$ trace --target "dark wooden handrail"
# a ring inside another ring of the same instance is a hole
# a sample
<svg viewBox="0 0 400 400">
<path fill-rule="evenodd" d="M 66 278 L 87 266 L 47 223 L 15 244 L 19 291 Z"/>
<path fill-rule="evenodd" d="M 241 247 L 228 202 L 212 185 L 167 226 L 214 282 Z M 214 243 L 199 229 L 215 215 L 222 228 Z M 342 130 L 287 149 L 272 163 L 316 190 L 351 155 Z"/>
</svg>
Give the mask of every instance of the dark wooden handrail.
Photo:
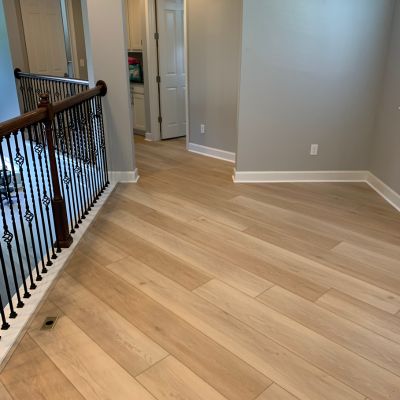
<svg viewBox="0 0 400 400">
<path fill-rule="evenodd" d="M 20 79 L 22 77 L 38 79 L 44 80 L 61 82 L 79 84 L 85 85 L 89 85 L 89 82 L 84 80 L 80 80 L 71 78 L 65 78 L 46 75 L 35 74 L 31 73 L 22 72 L 18 67 L 14 71 L 14 75 L 16 79 Z"/>
<path fill-rule="evenodd" d="M 11 133 L 19 130 L 28 126 L 39 122 L 43 122 L 48 119 L 52 119 L 53 115 L 49 115 L 49 109 L 43 108 L 42 107 L 17 117 L 0 123 L 0 138 L 7 136 Z M 105 96 L 107 92 L 107 86 L 105 82 L 101 80 L 97 82 L 95 87 L 86 91 L 52 104 L 52 113 L 59 113 L 87 100 L 99 95 L 101 96 Z"/>
<path fill-rule="evenodd" d="M 36 110 L 26 113 L 22 115 L 6 121 L 0 123 L 0 139 L 8 135 L 12 132 L 14 132 L 39 122 L 45 120 L 47 116 L 47 111 L 43 109 L 36 109 Z"/>
<path fill-rule="evenodd" d="M 107 92 L 107 87 L 104 81 L 98 81 L 95 87 L 86 91 L 60 101 L 53 104 L 53 111 L 56 113 L 63 111 L 72 107 L 84 101 L 99 95 L 101 96 L 105 96 Z"/>
</svg>

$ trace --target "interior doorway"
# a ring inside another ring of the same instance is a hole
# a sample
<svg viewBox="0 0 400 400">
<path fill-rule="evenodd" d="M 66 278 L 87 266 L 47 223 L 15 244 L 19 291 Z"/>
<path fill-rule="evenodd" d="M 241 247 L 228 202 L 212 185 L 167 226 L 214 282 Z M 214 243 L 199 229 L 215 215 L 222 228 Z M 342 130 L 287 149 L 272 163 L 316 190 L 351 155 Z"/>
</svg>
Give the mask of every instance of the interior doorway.
<svg viewBox="0 0 400 400">
<path fill-rule="evenodd" d="M 86 60 L 86 51 L 84 43 L 82 14 L 80 0 L 20 0 L 21 16 L 29 68 L 29 72 L 37 74 L 82 79 L 87 79 Z"/>
<path fill-rule="evenodd" d="M 158 62 L 158 82 L 160 121 L 160 130 L 162 139 L 168 139 L 186 136 L 187 127 L 186 114 L 186 83 L 187 85 L 185 58 L 184 0 L 156 0 L 156 33 L 155 38 L 157 42 Z"/>
<path fill-rule="evenodd" d="M 186 0 L 126 0 L 127 26 L 127 48 L 129 59 L 131 100 L 132 110 L 133 129 L 134 133 L 144 136 L 149 141 L 188 137 L 187 62 L 186 17 Z"/>
</svg>

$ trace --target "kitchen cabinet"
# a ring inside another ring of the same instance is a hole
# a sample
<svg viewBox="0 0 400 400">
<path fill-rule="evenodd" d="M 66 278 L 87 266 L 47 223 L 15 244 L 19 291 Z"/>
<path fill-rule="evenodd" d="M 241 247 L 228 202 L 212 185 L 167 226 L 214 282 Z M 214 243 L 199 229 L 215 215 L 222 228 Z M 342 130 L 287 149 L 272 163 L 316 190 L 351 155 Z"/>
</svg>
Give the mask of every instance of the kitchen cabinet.
<svg viewBox="0 0 400 400">
<path fill-rule="evenodd" d="M 126 6 L 128 26 L 128 46 L 129 50 L 142 50 L 143 44 L 142 30 L 143 28 L 142 21 L 144 21 L 144 0 L 126 0 Z"/>
<path fill-rule="evenodd" d="M 146 121 L 145 104 L 145 100 L 144 85 L 139 85 L 131 84 L 131 99 L 133 119 L 133 126 L 134 130 L 141 131 L 146 131 Z"/>
</svg>

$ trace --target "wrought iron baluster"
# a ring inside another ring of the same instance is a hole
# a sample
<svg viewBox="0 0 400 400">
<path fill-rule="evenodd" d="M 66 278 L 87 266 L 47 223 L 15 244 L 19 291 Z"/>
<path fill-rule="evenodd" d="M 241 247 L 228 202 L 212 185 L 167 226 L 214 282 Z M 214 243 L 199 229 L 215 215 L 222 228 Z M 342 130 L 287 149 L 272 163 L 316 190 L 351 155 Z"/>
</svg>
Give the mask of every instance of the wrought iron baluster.
<svg viewBox="0 0 400 400">
<path fill-rule="evenodd" d="M 77 157 L 75 151 L 76 147 L 74 135 L 75 128 L 75 124 L 71 117 L 71 109 L 65 111 L 65 118 L 66 124 L 65 128 L 68 136 L 69 148 L 71 156 L 70 161 L 70 174 L 73 184 L 73 191 L 75 200 L 76 210 L 76 214 L 77 224 L 75 225 L 75 229 L 79 228 L 79 224 L 83 223 L 82 222 L 81 217 L 83 206 L 82 195 L 80 190 L 79 177 L 77 173 Z"/>
<path fill-rule="evenodd" d="M 23 217 L 22 207 L 17 185 L 17 178 L 15 170 L 14 161 L 19 162 L 22 160 L 18 156 L 14 159 L 11 148 L 10 139 L 11 135 L 6 137 L 6 141 L 11 168 L 12 176 L 14 183 L 16 195 L 20 227 L 22 235 L 25 252 L 25 260 L 27 264 L 30 281 L 30 288 L 33 289 L 36 287 L 33 280 L 32 269 L 32 265 L 31 267 L 29 252 Z M 21 274 L 24 284 L 25 292 L 24 297 L 29 299 L 30 295 L 27 290 L 25 280 L 26 282 L 25 268 L 24 270 L 21 252 L 19 250 L 18 254 L 19 262 L 20 262 Z M 17 243 L 19 243 L 19 238 L 18 231 L 16 225 L 14 227 L 15 235 Z M 23 177 L 21 177 L 21 182 L 23 181 Z"/>
<path fill-rule="evenodd" d="M 93 205 L 92 198 L 90 177 L 89 166 L 90 161 L 88 156 L 87 139 L 87 118 L 81 103 L 77 107 L 79 111 L 80 118 L 79 123 L 80 123 L 81 133 L 79 137 L 81 142 L 82 156 L 82 161 L 84 169 L 85 182 L 85 186 L 87 199 L 87 205 L 88 203 L 87 211 L 90 212 Z"/>
<path fill-rule="evenodd" d="M 76 121 L 74 113 L 72 109 L 67 110 L 69 127 L 70 137 L 72 145 L 72 149 L 73 157 L 72 161 L 73 165 L 74 176 L 76 184 L 76 191 L 77 201 L 79 212 L 78 218 L 78 222 L 80 225 L 85 217 L 84 213 L 85 207 L 82 186 L 81 182 L 82 180 L 81 175 L 81 171 L 79 159 L 77 136 L 79 134 L 77 121 Z"/>
<path fill-rule="evenodd" d="M 102 114 L 99 113 L 99 108 L 101 112 L 101 107 L 99 107 L 97 97 L 92 99 L 94 103 L 94 109 L 96 124 L 97 127 L 96 132 L 98 152 L 99 171 L 101 186 L 101 193 L 103 193 L 105 189 L 106 185 L 106 178 L 104 173 L 105 165 L 103 155 L 102 144 L 102 131 L 101 133 L 102 128 L 101 124 Z"/>
<path fill-rule="evenodd" d="M 7 270 L 3 253 L 1 241 L 0 244 L 0 262 L 2 270 L 3 276 L 4 284 L 6 291 L 7 298 L 10 309 L 10 313 L 9 318 L 14 318 L 18 315 L 17 314 L 14 308 L 10 285 L 7 273 Z"/>
<path fill-rule="evenodd" d="M 41 124 L 38 126 L 34 126 L 34 130 L 36 141 L 35 151 L 38 157 L 39 170 L 43 196 L 42 201 L 45 207 L 45 211 L 47 219 L 48 234 L 49 238 L 47 240 L 47 233 L 46 235 L 46 246 L 50 249 L 52 254 L 50 259 L 56 259 L 57 257 L 54 245 L 55 241 L 53 236 L 52 223 L 53 220 L 50 215 L 51 196 L 49 196 L 49 188 L 46 187 L 46 182 L 44 172 L 43 163 L 43 159 L 46 158 L 46 148 L 47 148 L 45 135 L 43 131 L 45 125 Z M 48 266 L 52 265 L 52 261 L 50 265 L 48 262 Z M 50 245 L 47 241 L 49 239 Z"/>
<path fill-rule="evenodd" d="M 53 193 L 51 179 L 49 169 L 49 164 L 48 160 L 49 156 L 49 149 L 47 145 L 47 140 L 46 135 L 43 128 L 41 131 L 42 137 L 42 143 L 45 144 L 44 151 L 44 157 L 43 157 L 45 168 L 50 199 L 53 199 Z M 55 238 L 55 245 L 57 253 L 61 252 L 60 244 L 54 230 L 55 229 L 54 224 L 49 222 L 49 229 L 50 233 L 51 243 L 54 243 L 54 236 Z M 55 259 L 58 257 L 54 253 L 54 246 L 53 248 L 53 259 Z M 47 210 L 48 221 L 49 219 L 50 210 Z M 54 221 L 54 215 L 52 215 L 51 221 Z"/>
<path fill-rule="evenodd" d="M 104 188 L 106 188 L 109 184 L 108 169 L 108 165 L 106 151 L 104 128 L 103 116 L 102 103 L 100 95 L 95 97 L 97 105 L 96 108 L 96 112 L 98 116 L 100 124 L 100 147 L 102 151 L 103 164 L 104 182 L 105 180 Z"/>
<path fill-rule="evenodd" d="M 42 273 L 47 273 L 47 270 L 45 266 L 45 259 L 43 251 L 42 235 L 40 233 L 40 228 L 35 197 L 35 190 L 31 173 L 31 169 L 29 165 L 29 161 L 27 161 L 27 170 L 29 186 L 31 197 L 33 212 L 33 219 L 35 222 L 36 232 L 36 236 L 38 240 L 39 248 L 40 260 L 42 264 Z M 28 160 L 30 159 L 28 154 L 26 142 L 25 137 L 22 141 L 23 145 L 25 159 Z M 31 128 L 32 127 L 27 127 L 28 134 L 29 146 L 32 151 Z M 41 281 L 42 277 L 38 271 L 36 281 Z M 33 168 L 35 172 L 36 166 L 34 160 L 34 154 L 32 160 L 33 162 Z M 25 218 L 28 218 L 28 222 L 32 219 L 32 215 L 28 214 Z M 39 200 L 39 207 L 41 210 L 41 200 Z M 32 156 L 32 152 L 31 152 L 30 156 Z"/>
<path fill-rule="evenodd" d="M 27 193 L 27 188 L 24 173 L 24 164 L 30 177 L 30 173 L 29 160 L 21 154 L 18 137 L 18 132 L 14 132 L 14 138 L 16 153 L 14 160 L 19 167 L 19 171 L 24 198 L 25 208 L 25 212 L 23 217 L 28 224 L 32 248 L 34 265 L 36 272 L 36 280 L 41 280 L 39 269 L 39 261 L 37 255 L 35 239 L 32 222 L 34 219 L 34 215 L 31 211 L 29 199 Z M 26 255 L 30 272 L 32 276 L 32 269 L 31 262 L 28 251 Z M 24 135 L 24 130 L 22 130 L 20 136 L 23 142 L 25 140 Z M 35 289 L 37 285 L 31 282 L 31 289 Z M 21 226 L 25 223 L 21 220 Z"/>
<path fill-rule="evenodd" d="M 14 232 L 11 232 L 8 225 L 7 218 L 4 206 L 3 201 L 0 201 L 1 207 L 1 211 L 3 223 L 3 235 L 2 237 L 7 246 L 13 277 L 16 292 L 18 300 L 17 308 L 22 308 L 24 304 L 21 299 L 18 280 L 15 263 L 12 244 L 15 243 L 17 248 L 18 259 L 20 256 L 20 249 L 18 240 L 14 241 L 17 236 L 15 220 L 13 208 L 10 202 L 10 211 Z M 5 165 L 5 159 L 2 146 L 3 144 L 3 138 L 0 141 L 0 159 L 2 166 L 2 174 L 3 186 L 5 186 L 8 199 L 12 198 L 11 197 L 10 188 L 10 183 L 7 178 L 6 174 Z M 27 292 L 26 283 L 25 281 L 24 290 L 24 294 L 28 293 Z"/>
<path fill-rule="evenodd" d="M 80 106 L 83 118 L 83 123 L 84 127 L 83 132 L 83 143 L 85 151 L 84 160 L 85 165 L 86 169 L 86 179 L 88 186 L 88 190 L 90 202 L 90 209 L 94 206 L 94 202 L 95 196 L 94 187 L 92 177 L 91 159 L 90 138 L 90 118 L 85 106 L 85 103 L 83 103 L 78 106 Z"/>
<path fill-rule="evenodd" d="M 43 232 L 43 239 L 45 247 L 44 250 L 47 256 L 47 261 L 46 265 L 51 267 L 52 263 L 50 257 L 49 246 L 46 226 L 44 214 L 41 205 L 45 205 L 45 202 L 48 202 L 48 197 L 46 196 L 44 201 L 41 193 L 39 176 L 38 171 L 37 162 L 36 160 L 43 151 L 43 143 L 37 143 L 35 144 L 33 135 L 36 133 L 37 128 L 38 127 L 34 126 L 30 129 L 28 129 L 28 134 L 30 146 L 31 158 L 33 165 L 33 169 L 35 180 L 37 197 L 39 204 L 39 212 L 41 220 L 41 225 Z M 47 268 L 42 269 L 42 273 L 47 273 Z M 36 134 L 34 138 L 37 138 Z M 37 156 L 36 158 L 35 153 Z"/>
<path fill-rule="evenodd" d="M 1 319 L 2 321 L 1 330 L 7 330 L 10 326 L 7 321 L 6 318 L 4 310 L 4 308 L 3 301 L 1 295 L 0 293 L 0 309 Z"/>
<path fill-rule="evenodd" d="M 95 204 L 99 198 L 100 191 L 98 190 L 99 186 L 97 178 L 97 159 L 96 136 L 96 127 L 95 123 L 94 114 L 91 107 L 92 103 L 91 99 L 87 101 L 86 100 L 85 104 L 89 122 L 90 141 L 91 161 L 91 167 L 93 187 L 94 199 Z"/>
<path fill-rule="evenodd" d="M 89 106 L 90 111 L 89 112 L 91 122 L 92 126 L 94 157 L 93 167 L 94 169 L 96 189 L 97 200 L 101 194 L 101 188 L 102 190 L 99 172 L 99 157 L 98 134 L 98 122 L 96 116 L 94 99 L 90 99 Z"/>
<path fill-rule="evenodd" d="M 69 163 L 68 157 L 66 162 L 66 153 L 68 155 L 68 143 L 66 143 L 66 136 L 63 119 L 63 114 L 59 113 L 56 117 L 57 122 L 57 126 L 55 129 L 55 133 L 56 139 L 62 155 L 63 172 L 60 173 L 61 187 L 63 188 L 63 196 L 68 205 L 68 209 L 70 217 L 71 225 L 70 233 L 75 233 L 74 226 L 74 216 L 72 210 L 72 205 L 71 192 L 70 187 L 71 179 L 68 173 L 67 166 Z M 58 160 L 60 166 L 61 168 L 61 159 Z M 65 191 L 64 189 L 65 184 Z"/>
<path fill-rule="evenodd" d="M 74 107 L 72 110 L 74 114 L 76 130 L 75 129 L 76 150 L 76 154 L 77 160 L 79 167 L 78 172 L 79 170 L 79 175 L 80 185 L 82 193 L 83 205 L 83 210 L 82 219 L 85 219 L 88 214 L 89 202 L 88 202 L 86 182 L 85 184 L 84 179 L 84 172 L 85 174 L 84 165 L 82 159 L 83 157 L 82 140 L 82 130 L 80 120 L 81 120 L 80 115 L 78 108 Z"/>
</svg>

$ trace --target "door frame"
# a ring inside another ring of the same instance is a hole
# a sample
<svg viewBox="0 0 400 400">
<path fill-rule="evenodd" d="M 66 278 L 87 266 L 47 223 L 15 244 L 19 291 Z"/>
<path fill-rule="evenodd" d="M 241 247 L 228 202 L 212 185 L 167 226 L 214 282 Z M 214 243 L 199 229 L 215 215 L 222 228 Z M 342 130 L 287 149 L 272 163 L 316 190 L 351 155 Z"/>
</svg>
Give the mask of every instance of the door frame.
<svg viewBox="0 0 400 400">
<path fill-rule="evenodd" d="M 73 8 L 71 0 L 65 0 L 66 6 L 67 15 L 69 32 L 69 37 L 71 49 L 71 55 L 73 64 L 74 74 L 74 79 L 80 79 L 80 68 L 77 50 L 76 40 L 75 19 Z"/>
<path fill-rule="evenodd" d="M 150 115 L 150 132 L 146 132 L 146 140 L 151 141 L 157 141 L 162 140 L 158 118 L 160 114 L 159 97 L 158 84 L 156 80 L 158 72 L 158 61 L 156 41 L 154 35 L 156 31 L 156 0 L 145 0 L 146 37 L 146 46 L 145 46 L 147 62 L 146 74 L 148 82 L 148 99 Z M 186 148 L 188 148 L 190 131 L 189 110 L 189 89 L 188 52 L 187 9 L 187 0 L 183 0 L 184 4 L 184 59 L 186 74 L 186 93 L 185 97 L 186 119 Z"/>
</svg>

